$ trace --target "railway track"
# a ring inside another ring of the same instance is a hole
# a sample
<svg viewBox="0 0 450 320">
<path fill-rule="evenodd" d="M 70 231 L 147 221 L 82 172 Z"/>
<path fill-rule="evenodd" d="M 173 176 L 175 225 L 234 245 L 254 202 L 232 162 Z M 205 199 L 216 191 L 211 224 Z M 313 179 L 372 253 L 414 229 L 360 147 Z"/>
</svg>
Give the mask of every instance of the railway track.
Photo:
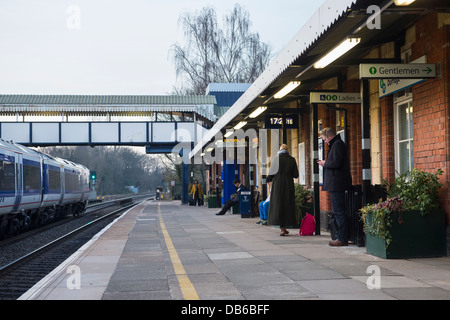
<svg viewBox="0 0 450 320">
<path fill-rule="evenodd" d="M 137 203 L 132 203 L 94 219 L 96 220 L 91 219 L 80 226 L 56 238 L 51 240 L 46 244 L 27 252 L 7 263 L 0 267 L 0 300 L 15 300 L 48 274 L 70 256 L 84 244 L 90 240 L 93 236 L 99 232 L 126 210 L 133 206 L 137 205 Z M 0 254 L 6 251 L 4 247 L 0 247 Z M 39 233 L 33 237 L 40 237 Z"/>
</svg>

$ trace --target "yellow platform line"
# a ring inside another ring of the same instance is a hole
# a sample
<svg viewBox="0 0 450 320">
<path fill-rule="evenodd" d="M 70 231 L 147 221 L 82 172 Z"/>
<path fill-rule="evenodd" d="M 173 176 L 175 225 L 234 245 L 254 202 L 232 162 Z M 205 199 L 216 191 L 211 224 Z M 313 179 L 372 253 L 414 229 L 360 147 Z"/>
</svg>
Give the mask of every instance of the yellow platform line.
<svg viewBox="0 0 450 320">
<path fill-rule="evenodd" d="M 160 203 L 158 203 L 158 210 L 159 220 L 161 228 L 170 257 L 174 270 L 176 277 L 177 275 L 178 282 L 180 286 L 181 291 L 185 300 L 199 300 L 199 297 L 182 264 L 168 232 L 165 226 L 162 216 L 160 207 Z"/>
</svg>

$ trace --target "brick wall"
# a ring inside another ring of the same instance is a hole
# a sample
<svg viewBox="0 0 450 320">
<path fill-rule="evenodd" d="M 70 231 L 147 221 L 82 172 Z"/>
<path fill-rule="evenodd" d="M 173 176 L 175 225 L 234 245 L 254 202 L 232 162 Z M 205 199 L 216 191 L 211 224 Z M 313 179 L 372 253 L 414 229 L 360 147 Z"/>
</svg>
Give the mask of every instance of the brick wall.
<svg viewBox="0 0 450 320">
<path fill-rule="evenodd" d="M 450 230 L 450 88 L 450 26 L 437 21 L 444 21 L 438 17 L 439 13 L 432 13 L 419 20 L 414 27 L 409 30 L 408 40 L 415 39 L 411 44 L 412 61 L 426 54 L 428 63 L 436 63 L 439 76 L 435 79 L 429 79 L 412 87 L 413 109 L 414 167 L 434 173 L 439 167 L 445 171 L 440 181 L 444 186 L 441 190 L 440 197 L 440 203 L 447 215 L 447 224 Z M 379 112 L 381 148 L 381 160 L 380 177 L 391 182 L 395 179 L 394 125 L 393 95 L 379 99 Z M 351 165 L 351 172 L 354 186 L 362 183 L 361 126 L 361 110 L 359 106 L 347 105 L 339 105 L 347 109 L 349 132 L 348 142 Z M 305 141 L 308 159 L 311 140 L 317 137 L 310 137 L 310 118 L 305 115 L 299 135 L 299 141 Z M 334 111 L 327 111 L 324 105 L 319 105 L 319 114 L 318 119 L 322 119 L 322 127 L 330 126 L 335 128 L 335 118 Z M 360 88 L 360 80 L 348 75 L 347 80 L 343 82 L 343 92 L 358 92 Z M 328 192 L 320 192 L 320 203 L 321 211 L 328 212 L 332 211 Z M 311 184 L 310 179 L 312 169 L 308 161 L 306 165 L 307 175 L 307 184 Z M 320 85 L 316 90 L 331 89 Z M 411 37 L 411 32 L 415 33 L 415 37 Z M 325 153 L 329 150 L 326 146 Z"/>
<path fill-rule="evenodd" d="M 412 87 L 414 111 L 413 115 L 414 127 L 414 155 L 415 167 L 434 173 L 439 167 L 445 171 L 440 181 L 444 186 L 440 193 L 441 204 L 447 215 L 447 224 L 450 224 L 450 197 L 449 193 L 450 177 L 450 157 L 449 153 L 450 139 L 450 121 L 449 117 L 450 101 L 449 97 L 450 79 L 449 51 L 450 39 L 450 26 L 446 25 L 439 26 L 437 12 L 426 16 L 416 24 L 416 41 L 412 45 L 412 60 L 426 54 L 429 63 L 435 63 L 441 74 L 435 79 L 430 79 Z"/>
</svg>

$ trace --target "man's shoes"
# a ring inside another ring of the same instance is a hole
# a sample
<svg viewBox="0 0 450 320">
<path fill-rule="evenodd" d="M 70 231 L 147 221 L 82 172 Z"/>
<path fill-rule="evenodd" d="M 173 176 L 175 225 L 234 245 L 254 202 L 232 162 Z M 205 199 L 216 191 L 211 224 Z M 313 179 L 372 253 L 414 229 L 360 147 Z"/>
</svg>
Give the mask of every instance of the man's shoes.
<svg viewBox="0 0 450 320">
<path fill-rule="evenodd" d="M 262 223 L 261 219 L 260 221 L 256 222 L 256 224 L 262 224 Z"/>
<path fill-rule="evenodd" d="M 348 243 L 347 242 L 343 242 L 339 240 L 333 240 L 335 241 L 330 241 L 329 244 L 329 246 L 337 247 L 344 246 L 348 246 Z"/>
<path fill-rule="evenodd" d="M 219 216 L 220 215 L 224 215 L 226 213 L 224 213 L 218 212 L 220 213 L 215 214 Z"/>
<path fill-rule="evenodd" d="M 266 226 L 267 226 L 267 221 L 264 221 L 260 224 Z"/>
</svg>

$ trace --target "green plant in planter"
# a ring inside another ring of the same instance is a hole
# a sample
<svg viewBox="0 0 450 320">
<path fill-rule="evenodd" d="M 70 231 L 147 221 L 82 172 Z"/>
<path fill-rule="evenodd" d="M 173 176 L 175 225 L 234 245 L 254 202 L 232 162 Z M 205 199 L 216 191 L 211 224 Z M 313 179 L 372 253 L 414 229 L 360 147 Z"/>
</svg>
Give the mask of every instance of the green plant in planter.
<svg viewBox="0 0 450 320">
<path fill-rule="evenodd" d="M 390 198 L 385 201 L 381 201 L 381 199 L 379 203 L 367 205 L 360 210 L 362 220 L 364 223 L 365 232 L 373 236 L 376 236 L 386 241 L 386 247 L 391 243 L 392 239 L 390 232 L 390 227 L 392 226 L 393 218 L 393 212 L 397 211 L 403 211 L 402 202 L 399 196 L 395 196 L 397 197 Z M 371 219 L 370 224 L 366 216 L 370 213 L 371 215 Z"/>
<path fill-rule="evenodd" d="M 438 195 L 439 189 L 443 186 L 439 182 L 439 176 L 443 174 L 443 169 L 438 169 L 434 174 L 413 168 L 410 172 L 404 173 L 395 179 L 394 183 L 389 185 L 385 180 L 384 183 L 387 187 L 389 197 L 399 196 L 402 199 L 405 210 L 418 210 L 422 216 L 433 210 L 439 207 L 438 200 Z"/>
<path fill-rule="evenodd" d="M 300 184 L 295 184 L 295 200 L 297 223 L 300 223 L 304 215 L 304 213 L 308 207 L 307 203 L 311 198 L 311 192 L 302 185 Z"/>
<path fill-rule="evenodd" d="M 439 182 L 439 177 L 443 172 L 440 168 L 433 174 L 414 168 L 412 171 L 402 174 L 391 184 L 384 182 L 387 187 L 388 199 L 375 204 L 369 204 L 360 209 L 361 218 L 364 223 L 365 231 L 372 236 L 375 236 L 385 241 L 387 248 L 392 241 L 392 237 L 390 231 L 393 221 L 394 212 L 400 212 L 398 219 L 399 224 L 403 223 L 403 215 L 408 213 L 404 211 L 418 211 L 420 215 L 424 216 L 434 209 L 438 208 L 438 194 L 439 190 L 442 186 Z M 367 218 L 370 213 L 370 219 Z"/>
<path fill-rule="evenodd" d="M 220 203 L 218 203 L 217 194 L 217 192 L 216 191 L 212 191 L 210 192 L 204 196 L 204 200 L 208 205 L 209 208 L 215 208 L 220 207 Z"/>
</svg>

